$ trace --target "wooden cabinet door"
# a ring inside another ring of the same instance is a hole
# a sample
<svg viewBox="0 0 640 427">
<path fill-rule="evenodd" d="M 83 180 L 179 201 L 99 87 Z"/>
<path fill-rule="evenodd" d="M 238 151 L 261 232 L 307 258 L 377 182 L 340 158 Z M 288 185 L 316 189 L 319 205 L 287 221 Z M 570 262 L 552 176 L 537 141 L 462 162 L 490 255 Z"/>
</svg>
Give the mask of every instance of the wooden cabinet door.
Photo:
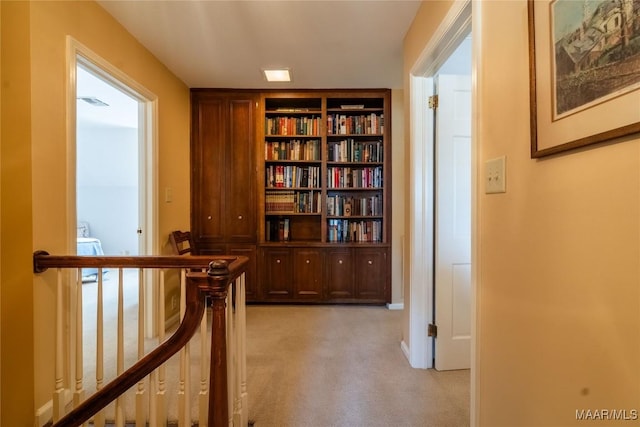
<svg viewBox="0 0 640 427">
<path fill-rule="evenodd" d="M 263 250 L 262 269 L 263 273 L 262 290 L 262 295 L 267 299 L 275 300 L 290 299 L 293 295 L 291 282 L 292 274 L 292 262 L 290 250 L 285 248 L 269 248 Z"/>
<path fill-rule="evenodd" d="M 329 249 L 327 252 L 327 270 L 325 282 L 326 295 L 329 300 L 348 299 L 354 298 L 353 264 L 351 251 L 345 247 L 338 249 Z"/>
<path fill-rule="evenodd" d="M 227 103 L 223 98 L 215 97 L 193 99 L 192 120 L 192 141 L 191 145 L 192 155 L 192 234 L 196 247 L 204 247 L 208 243 L 222 242 L 224 238 L 224 222 L 225 214 L 223 209 L 225 166 L 225 148 L 227 113 Z"/>
<path fill-rule="evenodd" d="M 229 100 L 229 116 L 228 135 L 226 143 L 227 154 L 225 167 L 226 171 L 225 194 L 225 237 L 230 242 L 256 242 L 257 237 L 256 208 L 256 193 L 255 132 L 255 110 L 256 100 L 252 97 L 245 98 L 235 97 Z"/>
<path fill-rule="evenodd" d="M 355 261 L 356 259 L 355 270 L 356 296 L 358 299 L 371 300 L 385 300 L 387 280 L 387 273 L 388 271 L 386 258 L 387 254 L 385 249 L 371 249 L 359 249 L 355 250 Z"/>
<path fill-rule="evenodd" d="M 321 250 L 315 249 L 306 249 L 299 248 L 294 249 L 293 264 L 293 279 L 294 297 L 298 299 L 312 300 L 321 300 L 322 294 L 323 254 Z"/>
<path fill-rule="evenodd" d="M 228 245 L 227 255 L 246 256 L 249 260 L 245 276 L 245 293 L 247 301 L 255 301 L 259 298 L 257 294 L 257 285 L 256 274 L 257 270 L 256 249 L 256 245 Z"/>
</svg>

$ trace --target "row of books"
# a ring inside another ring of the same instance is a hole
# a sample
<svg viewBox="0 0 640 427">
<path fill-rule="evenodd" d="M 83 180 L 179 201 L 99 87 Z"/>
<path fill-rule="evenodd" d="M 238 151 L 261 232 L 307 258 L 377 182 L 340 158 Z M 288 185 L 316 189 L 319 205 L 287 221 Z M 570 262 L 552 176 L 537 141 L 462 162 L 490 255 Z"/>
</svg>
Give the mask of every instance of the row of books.
<svg viewBox="0 0 640 427">
<path fill-rule="evenodd" d="M 282 116 L 278 117 L 265 117 L 265 135 L 308 135 L 312 136 L 319 135 L 321 121 L 320 117 L 313 116 L 309 117 L 287 117 Z"/>
<path fill-rule="evenodd" d="M 266 220 L 265 235 L 265 241 L 290 241 L 290 223 L 289 219 L 283 218 L 285 219 L 270 219 Z"/>
<path fill-rule="evenodd" d="M 349 197 L 341 195 L 335 195 L 327 197 L 327 215 L 332 216 L 382 216 L 382 201 L 379 195 L 377 195 L 366 197 Z"/>
<path fill-rule="evenodd" d="M 286 165 L 270 165 L 265 168 L 266 188 L 318 188 L 321 186 L 320 181 L 320 166 L 303 166 L 305 167 Z"/>
<path fill-rule="evenodd" d="M 381 166 L 376 167 L 353 168 L 349 167 L 331 167 L 327 168 L 327 186 L 330 188 L 379 188 L 383 186 L 383 171 Z"/>
<path fill-rule="evenodd" d="M 380 134 L 384 133 L 384 114 L 369 113 L 371 114 L 356 115 L 332 114 L 327 116 L 327 134 L 331 135 L 346 134 Z"/>
<path fill-rule="evenodd" d="M 360 141 L 356 141 L 352 138 L 342 140 L 328 144 L 328 161 L 341 162 L 384 162 L 382 140 L 368 142 Z"/>
<path fill-rule="evenodd" d="M 265 211 L 267 214 L 272 213 L 321 213 L 321 191 L 265 191 Z"/>
<path fill-rule="evenodd" d="M 283 141 L 265 141 L 265 160 L 320 160 L 320 140 L 297 140 Z"/>
<path fill-rule="evenodd" d="M 371 242 L 378 243 L 382 241 L 382 222 L 374 220 L 362 220 L 358 221 L 348 220 L 340 220 L 334 219 L 328 221 L 327 242 Z"/>
</svg>

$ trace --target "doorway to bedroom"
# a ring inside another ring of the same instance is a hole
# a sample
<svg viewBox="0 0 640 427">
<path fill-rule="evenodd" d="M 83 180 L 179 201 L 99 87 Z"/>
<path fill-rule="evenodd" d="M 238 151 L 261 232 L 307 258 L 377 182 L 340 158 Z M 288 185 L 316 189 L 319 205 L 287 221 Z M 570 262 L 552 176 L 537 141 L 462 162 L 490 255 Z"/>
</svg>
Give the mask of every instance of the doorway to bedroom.
<svg viewBox="0 0 640 427">
<path fill-rule="evenodd" d="M 155 254 L 157 243 L 156 233 L 157 219 L 155 188 L 157 180 L 155 122 L 157 118 L 157 97 L 128 76 L 73 39 L 68 37 L 71 62 L 69 62 L 70 88 L 69 108 L 72 113 L 69 130 L 73 136 L 70 142 L 70 163 L 75 164 L 75 174 L 70 179 L 72 199 L 70 215 L 78 226 L 74 237 L 77 253 L 81 255 L 134 256 Z M 101 274 L 98 270 L 82 269 L 82 283 L 83 317 L 89 321 L 85 323 L 85 334 L 92 336 L 89 325 L 96 325 L 95 313 L 98 307 L 103 307 L 105 323 L 115 319 L 120 297 L 124 300 L 124 310 L 138 310 L 144 299 L 144 335 L 151 338 L 156 332 L 156 296 L 157 271 L 144 274 L 143 283 L 136 269 L 104 269 Z"/>
<path fill-rule="evenodd" d="M 78 254 L 135 256 L 145 252 L 140 246 L 139 231 L 141 231 L 139 208 L 140 203 L 139 176 L 140 131 L 139 101 L 101 78 L 82 64 L 78 62 L 76 74 L 76 207 L 78 226 Z M 92 270 L 83 271 L 83 280 L 95 278 Z"/>
</svg>

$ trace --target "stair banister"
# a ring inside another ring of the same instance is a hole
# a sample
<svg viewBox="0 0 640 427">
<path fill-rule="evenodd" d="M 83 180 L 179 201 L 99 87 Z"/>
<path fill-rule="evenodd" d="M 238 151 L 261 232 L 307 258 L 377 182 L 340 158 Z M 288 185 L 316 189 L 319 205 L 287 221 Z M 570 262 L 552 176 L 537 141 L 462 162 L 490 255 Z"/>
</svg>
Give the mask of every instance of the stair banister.
<svg viewBox="0 0 640 427">
<path fill-rule="evenodd" d="M 194 271 L 187 274 L 186 299 L 186 311 L 178 328 L 172 336 L 112 381 L 56 422 L 53 427 L 79 426 L 165 362 L 186 345 L 198 329 L 205 310 L 205 300 L 208 295 L 212 302 L 211 360 L 210 373 L 209 414 L 208 425 L 212 427 L 228 426 L 229 420 L 226 348 L 226 301 L 230 285 L 244 273 L 248 259 L 242 256 L 139 256 L 135 257 L 103 256 L 94 257 L 84 256 L 53 256 L 44 251 L 35 251 L 34 256 L 34 272 L 41 273 L 50 268 L 106 267 L 155 268 L 200 268 L 208 262 L 207 272 Z"/>
</svg>

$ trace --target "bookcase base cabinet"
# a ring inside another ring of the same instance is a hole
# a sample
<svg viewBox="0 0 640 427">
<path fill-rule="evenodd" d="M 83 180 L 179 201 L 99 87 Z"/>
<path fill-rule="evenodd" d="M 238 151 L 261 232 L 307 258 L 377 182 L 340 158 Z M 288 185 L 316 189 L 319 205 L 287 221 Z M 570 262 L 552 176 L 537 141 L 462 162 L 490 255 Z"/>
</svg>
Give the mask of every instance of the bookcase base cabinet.
<svg viewBox="0 0 640 427">
<path fill-rule="evenodd" d="M 389 269 L 387 248 L 332 248 L 327 250 L 327 258 L 325 278 L 326 288 L 326 300 L 332 302 L 360 302 L 383 303 L 390 302 L 388 292 L 390 288 L 388 274 Z"/>
<path fill-rule="evenodd" d="M 245 275 L 245 294 L 247 302 L 255 302 L 259 300 L 259 297 L 257 291 L 257 268 L 256 245 L 226 244 L 221 244 L 219 245 L 210 245 L 200 250 L 198 255 L 228 255 L 247 256 L 249 263 Z"/>
<path fill-rule="evenodd" d="M 387 248 L 314 247 L 262 247 L 261 252 L 261 259 L 259 267 L 261 279 L 259 293 L 263 302 L 327 303 L 353 303 L 384 304 L 389 302 L 388 252 Z"/>
<path fill-rule="evenodd" d="M 322 275 L 324 254 L 321 250 L 313 248 L 284 248 L 276 248 L 262 249 L 262 262 L 261 266 L 262 276 L 262 293 L 264 300 L 278 302 L 305 301 L 322 301 Z"/>
</svg>

